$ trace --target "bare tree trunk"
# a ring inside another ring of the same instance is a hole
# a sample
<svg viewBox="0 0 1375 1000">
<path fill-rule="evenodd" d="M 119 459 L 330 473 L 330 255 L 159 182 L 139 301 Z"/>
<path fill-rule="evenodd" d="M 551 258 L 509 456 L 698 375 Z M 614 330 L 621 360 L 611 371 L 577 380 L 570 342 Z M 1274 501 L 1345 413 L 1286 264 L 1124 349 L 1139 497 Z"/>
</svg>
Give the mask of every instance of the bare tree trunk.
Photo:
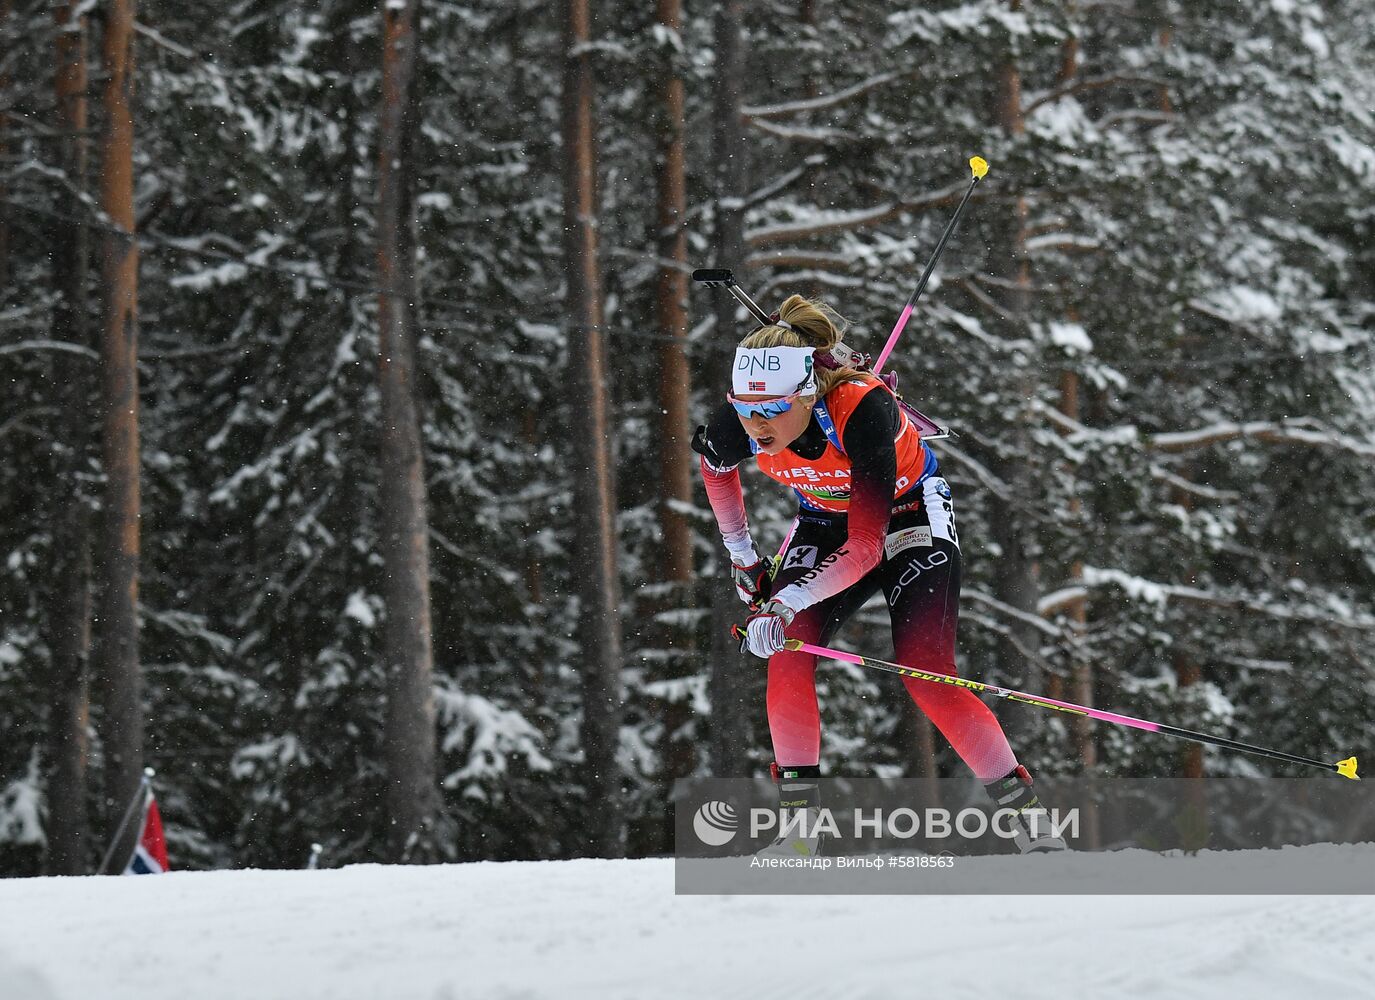
<svg viewBox="0 0 1375 1000">
<path fill-rule="evenodd" d="M 95 670 L 104 695 L 105 817 L 113 828 L 140 788 L 145 726 L 139 653 L 140 461 L 137 344 L 138 247 L 136 242 L 133 191 L 133 138 L 132 99 L 134 84 L 133 30 L 136 0 L 111 0 L 107 6 L 103 47 L 105 128 L 101 169 L 101 205 L 115 231 L 107 231 L 103 244 L 104 321 L 102 347 L 102 459 L 106 480 L 97 565 L 99 604 Z M 136 832 L 126 832 L 126 840 L 131 844 Z M 116 856 L 125 854 L 122 843 Z"/>
<path fill-rule="evenodd" d="M 715 266 L 734 267 L 740 276 L 745 260 L 743 211 L 739 208 L 746 181 L 747 145 L 741 120 L 744 47 L 741 0 L 725 0 L 717 5 L 714 22 L 713 139 L 715 221 L 714 238 Z M 710 693 L 712 716 L 711 771 L 716 777 L 746 776 L 750 741 L 747 671 L 736 643 L 729 637 L 729 629 L 740 611 L 724 572 L 713 582 Z M 715 329 L 718 340 L 723 342 L 744 334 L 737 324 L 735 299 L 725 294 L 715 296 Z"/>
<path fill-rule="evenodd" d="M 88 505 L 77 476 L 86 463 L 90 406 L 88 370 L 84 363 L 59 362 L 51 390 L 60 410 L 57 473 L 63 489 L 52 521 L 55 535 L 52 590 L 47 619 L 51 657 L 49 735 L 52 766 L 48 795 L 48 869 L 54 874 L 85 874 L 87 767 L 89 752 L 89 684 L 87 670 L 90 634 L 90 585 L 91 567 Z M 55 86 L 62 169 L 74 189 L 84 191 L 88 180 L 86 18 L 74 16 L 74 2 L 64 0 L 56 5 Z M 54 259 L 61 296 L 54 315 L 53 339 L 90 347 L 87 300 L 89 229 L 83 221 L 59 223 Z M 85 207 L 77 203 L 69 214 L 76 219 L 84 218 Z"/>
<path fill-rule="evenodd" d="M 9 206 L 4 202 L 8 197 L 3 172 L 0 172 L 0 302 L 4 301 L 6 290 L 9 286 Z M 7 72 L 0 68 L 0 163 L 8 162 L 10 151 L 9 116 L 3 107 L 7 104 L 5 97 L 11 82 Z M 13 0 L 0 0 L 0 52 L 10 51 L 10 39 L 16 32 L 13 20 Z"/>
<path fill-rule="evenodd" d="M 1167 114 L 1172 114 L 1174 109 L 1168 86 L 1163 84 L 1158 88 L 1157 95 L 1160 112 Z M 1157 36 L 1158 45 L 1163 49 L 1172 45 L 1173 33 L 1172 25 L 1165 25 L 1159 29 Z"/>
<path fill-rule="evenodd" d="M 641 608 L 661 610 L 684 606 L 693 578 L 693 533 L 685 508 L 692 502 L 693 453 L 689 444 L 690 377 L 687 354 L 688 300 L 685 157 L 685 87 L 680 71 L 681 0 L 657 0 L 658 23 L 673 43 L 665 45 L 655 69 L 660 98 L 657 118 L 658 162 L 657 246 L 658 268 L 655 293 L 656 326 L 660 336 L 657 423 L 659 521 L 662 538 L 656 572 L 661 581 L 675 585 L 659 600 L 643 603 Z M 664 737 L 661 753 L 664 773 L 669 778 L 687 777 L 696 769 L 699 743 L 683 736 L 693 722 L 693 707 L 688 699 L 669 699 L 661 707 Z M 656 645 L 680 654 L 663 661 L 661 677 L 679 677 L 687 652 L 695 646 L 684 626 L 655 623 L 651 634 Z M 672 850 L 668 840 L 649 850 Z M 670 837 L 669 824 L 663 825 L 664 836 Z"/>
<path fill-rule="evenodd" d="M 1069 723 L 1072 745 L 1084 775 L 1093 783 L 1097 762 L 1095 728 L 1087 717 L 1071 715 Z M 1094 678 L 1091 660 L 1075 650 L 1071 663 L 1069 701 L 1089 707 L 1094 705 Z M 1060 411 L 1077 423 L 1081 417 L 1079 376 L 1076 372 L 1066 370 L 1061 373 L 1060 396 Z M 1084 814 L 1083 844 L 1091 849 L 1099 847 L 1101 842 L 1100 819 L 1095 799 L 1089 798 Z M 1070 605 L 1068 612 L 1076 643 L 1085 632 L 1087 621 L 1087 599 L 1081 596 Z M 1070 567 L 1069 583 L 1072 587 L 1083 583 L 1083 563 L 1077 559 Z M 1083 508 L 1078 495 L 1070 499 L 1069 510 L 1076 518 Z"/>
<path fill-rule="evenodd" d="M 676 49 L 668 56 L 669 64 L 662 77 L 657 217 L 659 270 L 656 286 L 656 326 L 663 339 L 659 352 L 660 392 L 658 447 L 660 462 L 660 518 L 663 537 L 663 579 L 684 584 L 691 580 L 693 568 L 691 527 L 685 514 L 674 505 L 689 505 L 693 496 L 689 444 L 689 372 L 686 351 L 688 316 L 687 234 L 684 219 L 686 207 L 684 82 L 678 70 Z M 659 24 L 676 38 L 681 26 L 681 0 L 658 0 Z"/>
<path fill-rule="evenodd" d="M 529 601 L 536 605 L 543 605 L 545 598 L 544 570 L 538 550 L 531 548 L 526 552 L 525 574 L 526 588 Z M 524 409 L 521 419 L 522 439 L 531 454 L 538 453 L 541 441 L 539 415 L 534 407 Z M 542 686 L 543 678 L 543 666 L 540 660 L 536 668 L 539 672 L 538 679 Z"/>
<path fill-rule="evenodd" d="M 619 601 L 615 490 L 608 394 L 605 383 L 607 363 L 598 254 L 598 201 L 588 0 L 565 0 L 563 113 L 565 246 L 569 315 L 569 391 L 573 420 L 570 429 L 575 495 L 575 560 L 579 586 L 583 692 L 582 740 L 585 757 L 585 788 L 594 807 L 589 816 L 589 849 L 599 856 L 615 857 L 625 853 L 621 777 L 616 759 L 620 729 L 622 640 Z"/>
<path fill-rule="evenodd" d="M 1069 83 L 1078 73 L 1080 61 L 1080 45 L 1078 36 L 1070 34 L 1061 44 L 1061 57 L 1060 66 L 1057 73 L 1057 83 L 1062 84 Z M 1067 14 L 1073 18 L 1078 16 L 1078 6 L 1076 2 L 1072 2 L 1067 5 Z"/>
<path fill-rule="evenodd" d="M 1096 764 L 1096 745 L 1093 738 L 1094 728 L 1087 717 L 1071 716 L 1069 725 L 1076 754 L 1085 770 L 1091 770 Z M 1075 655 L 1072 661 L 1069 700 L 1089 707 L 1093 706 L 1093 678 L 1091 664 L 1086 657 Z M 1078 373 L 1066 370 L 1061 375 L 1060 410 L 1070 419 L 1078 422 L 1080 417 Z M 1079 596 L 1068 606 L 1067 613 L 1076 636 L 1082 634 L 1087 624 L 1087 599 Z M 1076 559 L 1069 569 L 1069 582 L 1071 586 L 1083 584 L 1083 562 Z M 1069 510 L 1076 517 L 1082 510 L 1082 504 L 1078 496 L 1070 498 Z"/>
<path fill-rule="evenodd" d="M 1177 645 L 1172 657 L 1178 689 L 1185 691 L 1202 680 L 1201 668 L 1190 650 Z M 1201 779 L 1204 775 L 1204 759 L 1202 744 L 1189 743 L 1180 749 L 1178 772 L 1179 777 Z M 1185 585 L 1193 585 L 1194 577 L 1191 573 Z"/>
<path fill-rule="evenodd" d="M 809 41 L 817 41 L 818 9 L 819 0 L 800 0 L 799 4 L 798 17 L 800 23 L 803 27 L 803 37 Z M 821 87 L 816 75 L 808 71 L 803 78 L 803 96 L 808 99 L 814 99 L 821 96 Z"/>
<path fill-rule="evenodd" d="M 1176 637 L 1171 656 L 1178 689 L 1183 694 L 1189 694 L 1188 689 L 1202 681 L 1202 670 L 1191 645 L 1183 635 Z M 1204 775 L 1204 749 L 1202 744 L 1189 742 L 1181 746 L 1178 757 L 1178 775 L 1185 778 L 1202 779 Z M 1196 501 L 1194 495 L 1184 490 L 1174 490 L 1174 501 L 1187 513 L 1194 509 Z M 1193 587 L 1197 585 L 1197 574 L 1190 569 L 1182 583 L 1186 586 Z M 1181 470 L 1182 479 L 1192 479 L 1193 475 L 1188 465 Z"/>
<path fill-rule="evenodd" d="M 360 50 L 352 41 L 351 25 L 359 18 L 367 15 L 376 8 L 371 0 L 338 0 L 327 5 L 325 19 L 325 39 L 321 44 L 322 63 L 336 68 L 346 79 L 369 73 L 374 67 L 374 54 Z M 343 88 L 338 96 L 340 137 L 336 147 L 337 153 L 321 168 L 340 178 L 352 178 L 359 160 L 360 120 L 370 117 L 371 110 L 364 97 L 349 88 Z M 341 240 L 334 263 L 335 277 L 349 281 L 366 282 L 373 280 L 373 267 L 360 240 Z M 357 191 L 352 180 L 341 182 L 340 196 L 335 201 L 335 213 L 331 218 L 341 231 L 350 231 L 368 196 Z M 340 294 L 337 322 L 344 326 L 352 322 L 352 295 Z M 354 426 L 362 427 L 360 418 Z"/>
<path fill-rule="evenodd" d="M 1191 650 L 1184 643 L 1176 643 L 1172 656 L 1172 664 L 1175 671 L 1178 689 L 1184 691 L 1202 680 L 1202 671 Z M 1202 779 L 1204 775 L 1204 746 L 1196 743 L 1189 743 L 1180 749 L 1178 773 L 1180 777 Z M 1168 88 L 1163 85 L 1157 90 L 1158 109 L 1167 114 L 1173 113 L 1173 104 Z M 1160 48 L 1167 48 L 1172 44 L 1173 27 L 1167 24 L 1158 30 L 1157 41 Z M 1191 511 L 1195 505 L 1194 495 L 1181 490 L 1176 493 L 1175 501 L 1187 511 Z M 1190 573 L 1184 583 L 1189 586 L 1196 585 L 1196 574 Z M 1197 794 L 1198 805 L 1202 806 L 1202 787 L 1200 783 Z M 1186 469 L 1182 478 L 1191 479 L 1190 473 Z"/>
<path fill-rule="evenodd" d="M 48 794 L 48 865 L 50 874 L 74 875 L 87 874 L 87 771 L 90 751 L 89 688 L 87 661 L 90 644 L 90 554 L 88 516 L 83 499 L 67 502 L 54 519 L 54 530 L 63 545 L 73 545 L 69 558 L 64 558 L 49 607 L 49 644 L 52 652 L 49 729 L 51 765 Z"/>
<path fill-rule="evenodd" d="M 415 329 L 414 138 L 418 105 L 415 93 L 417 0 L 392 0 L 384 6 L 383 94 L 379 141 L 378 249 L 379 297 L 379 373 L 382 411 L 380 516 L 387 613 L 384 637 L 388 684 L 384 732 L 391 859 L 398 862 L 425 863 L 441 859 L 447 851 L 441 839 L 436 762 L 426 488 L 415 382 Z"/>
<path fill-rule="evenodd" d="M 941 807 L 937 750 L 934 727 L 929 718 L 909 699 L 905 700 L 894 734 L 895 742 L 900 751 L 911 753 L 905 773 L 908 779 L 920 781 L 922 789 L 922 801 L 926 807 Z"/>
<path fill-rule="evenodd" d="M 1039 595 L 1037 577 L 1035 541 L 1025 506 L 1036 493 L 1025 457 L 1031 451 L 1026 429 L 1033 424 L 1030 412 L 1015 417 L 1008 431 L 1006 457 L 996 463 L 1000 475 L 1012 488 L 1000 514 L 993 522 L 993 538 L 1001 551 L 995 582 L 995 594 L 1003 603 L 1034 616 Z M 1028 208 L 1026 197 L 1020 195 L 1013 203 L 1012 214 L 1006 223 L 1007 273 L 1011 288 L 1004 306 L 1020 325 L 1027 320 L 1030 309 L 1030 274 L 1025 249 Z M 1002 676 L 1035 691 L 1044 682 L 1035 663 L 1026 653 L 1036 649 L 1039 639 L 1033 626 L 1011 618 L 1005 622 L 1010 637 L 1001 644 L 999 659 Z M 1008 136 L 1015 137 L 1024 134 L 1020 74 L 1014 54 L 1009 53 L 998 71 L 996 122 Z M 1029 403 L 1034 393 L 1033 376 L 1029 373 L 1015 378 L 1009 392 L 1016 398 Z M 1037 724 L 1033 713 L 1009 713 L 1003 724 L 1021 735 Z M 1012 11 L 1021 9 L 1021 0 L 1008 0 Z"/>
<path fill-rule="evenodd" d="M 749 757 L 752 741 L 751 709 L 748 684 L 750 665 L 746 664 L 738 644 L 729 633 L 730 626 L 739 620 L 742 607 L 729 587 L 718 580 L 712 589 L 712 624 L 709 684 L 711 712 L 710 773 L 712 777 L 749 777 Z"/>
</svg>

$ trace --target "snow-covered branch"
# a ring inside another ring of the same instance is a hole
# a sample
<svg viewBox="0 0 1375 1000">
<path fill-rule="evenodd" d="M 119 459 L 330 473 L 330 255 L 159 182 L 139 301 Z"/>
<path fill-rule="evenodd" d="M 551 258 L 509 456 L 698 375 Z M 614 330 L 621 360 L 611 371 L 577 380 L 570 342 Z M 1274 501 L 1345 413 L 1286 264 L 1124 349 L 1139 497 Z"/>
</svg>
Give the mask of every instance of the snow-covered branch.
<svg viewBox="0 0 1375 1000">
<path fill-rule="evenodd" d="M 742 198 L 732 199 L 731 207 L 737 210 L 746 211 L 774 197 L 801 179 L 810 171 L 825 164 L 828 158 L 825 153 L 813 153 L 804 158 L 794 167 Z M 674 235 L 679 229 L 687 226 L 706 212 L 715 203 L 709 201 L 698 204 L 687 211 L 675 225 L 659 232 L 665 237 Z"/>
<path fill-rule="evenodd" d="M 1006 500 L 1011 498 L 1013 491 L 1010 485 L 990 471 L 984 465 L 962 450 L 951 443 L 949 439 L 943 439 L 936 444 L 940 454 L 955 459 L 957 463 L 969 470 L 983 486 L 1000 498 Z"/>
<path fill-rule="evenodd" d="M 1097 77 L 1081 78 L 1046 92 L 1031 95 L 1030 99 L 1022 109 L 1024 116 L 1028 116 L 1039 107 L 1065 97 L 1092 90 L 1118 85 L 1131 84 L 1166 85 L 1168 81 L 1153 77 L 1122 74 L 1111 74 Z"/>
<path fill-rule="evenodd" d="M 1224 311 L 1217 306 L 1200 299 L 1191 299 L 1186 303 L 1189 309 L 1255 336 L 1259 336 L 1253 324 L 1241 316 Z"/>
<path fill-rule="evenodd" d="M 761 247 L 835 232 L 851 230 L 882 223 L 902 212 L 901 203 L 891 202 L 876 207 L 846 212 L 821 212 L 802 223 L 795 222 L 761 227 L 746 234 L 746 244 L 752 247 Z"/>
<path fill-rule="evenodd" d="M 962 613 L 962 620 L 981 627 L 993 633 L 1009 643 L 1024 660 L 1035 665 L 1048 676 L 1063 676 L 1063 672 L 1048 661 L 1036 650 L 1023 643 L 1012 629 L 998 620 L 971 610 Z"/>
<path fill-rule="evenodd" d="M 1148 449 L 1170 453 L 1185 452 L 1237 439 L 1248 438 L 1279 444 L 1297 444 L 1343 451 L 1363 457 L 1375 457 L 1375 443 L 1348 437 L 1321 427 L 1308 419 L 1284 421 L 1256 421 L 1244 423 L 1223 422 L 1187 431 L 1152 435 L 1144 439 Z"/>
<path fill-rule="evenodd" d="M 1009 311 L 1004 308 L 983 289 L 978 284 L 973 278 L 957 279 L 952 283 L 962 288 L 983 307 L 1004 321 L 1013 322 L 1020 322 Z"/>
<path fill-rule="evenodd" d="M 1231 501 L 1239 499 L 1242 494 L 1231 490 L 1221 490 L 1199 484 L 1185 479 L 1157 464 L 1152 464 L 1149 471 L 1152 478 L 1160 482 L 1164 482 L 1186 493 L 1213 501 Z"/>
<path fill-rule="evenodd" d="M 755 254 L 748 257 L 745 263 L 751 269 L 766 266 L 848 270 L 854 263 L 853 257 L 839 254 L 800 250 L 779 250 Z"/>
<path fill-rule="evenodd" d="M 6 345 L 0 345 L 0 355 L 30 351 L 43 350 L 68 352 L 95 360 L 99 360 L 99 353 L 88 347 L 70 342 L 47 339 L 30 339 Z"/>
<path fill-rule="evenodd" d="M 0 328 L 8 326 L 18 326 L 33 318 L 38 311 L 33 305 L 26 305 L 0 311 Z"/>
<path fill-rule="evenodd" d="M 813 98 L 767 105 L 748 106 L 741 109 L 743 119 L 748 122 L 832 108 L 910 73 L 893 71 L 876 75 L 833 94 Z"/>
<path fill-rule="evenodd" d="M 159 46 L 186 59 L 200 61 L 195 52 L 169 39 L 154 29 L 139 21 L 134 21 L 134 31 L 146 37 Z M 212 61 L 202 64 L 213 73 L 219 70 Z"/>
<path fill-rule="evenodd" d="M 1081 602 L 1086 598 L 1089 592 L 1087 587 L 1077 584 L 1064 587 L 1043 596 L 1038 600 L 1037 609 L 1038 613 L 1048 618 Z"/>
<path fill-rule="evenodd" d="M 1138 122 L 1154 125 L 1164 124 L 1172 121 L 1177 117 L 1174 113 L 1162 110 L 1144 109 L 1130 109 L 1114 111 L 1106 114 L 1095 123 L 1098 127 L 1104 129 L 1128 122 Z"/>
<path fill-rule="evenodd" d="M 1048 637 L 1059 640 L 1064 637 L 1062 630 L 1042 617 L 1021 610 L 1005 603 L 980 590 L 967 588 L 962 591 L 962 597 L 984 606 L 1006 617 L 1011 618 L 1036 629 Z"/>
<path fill-rule="evenodd" d="M 1035 254 L 1053 250 L 1068 252 L 1088 252 L 1102 249 L 1101 243 L 1096 237 L 1063 233 L 1045 234 L 1027 239 L 1024 245 L 1025 253 Z"/>
<path fill-rule="evenodd" d="M 825 126 L 806 126 L 782 125 L 762 120 L 750 121 L 751 127 L 780 139 L 796 142 L 829 143 L 860 142 L 865 137 L 860 134 L 846 129 Z"/>
<path fill-rule="evenodd" d="M 523 758 L 523 766 L 535 771 L 546 772 L 554 770 L 554 764 L 543 752 L 544 736 L 517 710 L 505 708 L 482 695 L 461 691 L 450 682 L 442 682 L 433 687 L 438 725 L 441 733 L 441 748 L 445 753 L 459 755 L 460 765 L 442 778 L 444 788 L 459 788 L 484 778 L 505 776 L 515 758 Z"/>
<path fill-rule="evenodd" d="M 1133 599 L 1155 604 L 1177 601 L 1261 615 L 1288 621 L 1301 621 L 1363 631 L 1375 630 L 1375 618 L 1350 608 L 1343 610 L 1279 603 L 1273 600 L 1254 596 L 1221 594 L 1189 586 L 1161 583 L 1144 579 L 1120 570 L 1085 566 L 1083 572 L 1083 587 L 1088 588 L 1119 587 Z"/>
<path fill-rule="evenodd" d="M 1108 436 L 1108 432 L 1091 429 L 1071 418 L 1055 407 L 1047 405 L 1039 400 L 1033 400 L 1031 404 L 1032 408 L 1041 414 L 1061 431 L 1077 437 L 1091 437 Z"/>
<path fill-rule="evenodd" d="M 1363 457 L 1375 457 L 1375 443 L 1350 437 L 1331 430 L 1312 418 L 1295 418 L 1280 421 L 1220 422 L 1191 430 L 1144 435 L 1133 425 L 1121 425 L 1111 428 L 1090 428 L 1069 418 L 1052 407 L 1037 403 L 1033 406 L 1059 429 L 1069 434 L 1070 444 L 1080 444 L 1090 441 L 1109 443 L 1138 440 L 1146 450 L 1172 454 L 1198 450 L 1212 445 L 1245 438 L 1280 444 L 1295 444 L 1339 450 Z M 1206 496 L 1205 488 L 1182 481 L 1169 480 L 1175 485 Z"/>
<path fill-rule="evenodd" d="M 827 163 L 827 156 L 822 153 L 813 153 L 802 160 L 799 164 L 768 183 L 756 189 L 744 198 L 740 207 L 745 211 L 774 197 L 802 178 L 809 171 Z"/>
<path fill-rule="evenodd" d="M 909 200 L 897 200 L 866 209 L 834 212 L 819 212 L 805 220 L 760 227 L 746 234 L 746 244 L 752 249 L 839 232 L 844 232 L 880 224 L 906 211 L 919 212 L 932 208 L 955 203 L 963 196 L 967 184 L 962 182 Z"/>
<path fill-rule="evenodd" d="M 758 299 L 765 301 L 782 290 L 791 291 L 799 286 L 816 287 L 827 287 L 841 289 L 854 289 L 863 287 L 864 283 L 863 279 L 838 273 L 828 265 L 823 269 L 806 269 L 798 271 L 784 271 L 776 273 L 759 289 Z"/>
<path fill-rule="evenodd" d="M 54 407 L 45 407 L 33 407 L 16 414 L 0 424 L 0 440 L 13 431 L 24 431 L 38 437 L 45 436 L 44 431 L 40 428 L 26 422 L 29 418 L 37 416 L 57 416 L 61 411 Z"/>
</svg>

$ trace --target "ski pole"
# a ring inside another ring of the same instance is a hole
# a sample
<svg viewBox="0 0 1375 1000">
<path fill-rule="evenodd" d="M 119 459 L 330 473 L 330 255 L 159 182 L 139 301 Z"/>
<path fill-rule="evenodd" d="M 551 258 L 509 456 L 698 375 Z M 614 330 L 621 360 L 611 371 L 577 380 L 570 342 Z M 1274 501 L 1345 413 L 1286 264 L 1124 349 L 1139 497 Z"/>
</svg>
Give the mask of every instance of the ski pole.
<svg viewBox="0 0 1375 1000">
<path fill-rule="evenodd" d="M 872 370 L 876 375 L 880 373 L 910 317 L 916 302 L 926 286 L 947 241 L 954 229 L 977 184 L 988 172 L 988 163 L 976 155 L 968 162 L 974 177 L 970 184 L 941 237 L 915 289 L 908 299 L 889 337 Z"/>
<path fill-rule="evenodd" d="M 739 285 L 734 279 L 732 270 L 728 268 L 697 268 L 692 273 L 692 280 L 703 284 L 710 288 L 723 287 L 742 305 L 747 309 L 762 326 L 769 326 L 774 319 L 758 305 Z"/>
<path fill-rule="evenodd" d="M 806 652 L 911 678 L 955 686 L 1021 703 L 1096 719 L 1134 728 L 1284 761 L 1317 767 L 1359 781 L 1356 756 L 1352 756 L 1335 763 L 1318 760 L 1168 725 L 1025 693 L 948 674 L 924 670 L 789 639 L 784 644 L 790 650 Z"/>
<path fill-rule="evenodd" d="M 137 808 L 145 803 L 155 771 L 150 767 L 144 767 L 140 783 L 134 795 L 131 799 L 101 861 L 96 874 L 103 875 Z"/>
</svg>

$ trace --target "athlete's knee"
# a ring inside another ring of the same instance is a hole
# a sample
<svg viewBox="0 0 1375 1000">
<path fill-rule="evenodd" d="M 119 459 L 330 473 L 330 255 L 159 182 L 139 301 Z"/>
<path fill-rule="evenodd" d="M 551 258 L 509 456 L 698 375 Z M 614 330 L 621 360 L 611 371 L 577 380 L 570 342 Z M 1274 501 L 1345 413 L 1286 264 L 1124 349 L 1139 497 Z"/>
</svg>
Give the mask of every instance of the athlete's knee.
<svg viewBox="0 0 1375 1000">
<path fill-rule="evenodd" d="M 815 725 L 818 715 L 815 674 L 817 658 L 808 654 L 780 653 L 770 658 L 766 694 L 766 706 L 771 726 L 789 725 L 800 720 L 809 725 Z"/>
<path fill-rule="evenodd" d="M 814 677 L 817 664 L 816 655 L 798 651 L 785 650 L 773 654 L 768 661 L 768 683 L 770 690 L 780 683 L 786 683 L 795 679 L 810 679 Z"/>
</svg>

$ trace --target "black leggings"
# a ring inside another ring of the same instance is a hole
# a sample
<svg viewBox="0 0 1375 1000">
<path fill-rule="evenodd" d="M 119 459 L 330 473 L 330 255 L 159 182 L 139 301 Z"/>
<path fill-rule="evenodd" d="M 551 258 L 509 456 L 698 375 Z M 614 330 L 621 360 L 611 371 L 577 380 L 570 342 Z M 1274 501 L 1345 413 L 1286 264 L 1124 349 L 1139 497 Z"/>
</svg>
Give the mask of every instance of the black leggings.
<svg viewBox="0 0 1375 1000">
<path fill-rule="evenodd" d="M 846 590 L 799 612 L 787 631 L 787 637 L 825 646 L 839 627 L 873 595 L 882 591 L 889 608 L 896 659 L 904 664 L 936 672 L 954 674 L 960 579 L 960 554 L 947 501 L 945 509 L 935 508 L 935 533 L 924 502 L 919 510 L 896 513 L 890 522 L 882 563 Z M 983 782 L 992 782 L 1012 771 L 1018 763 L 994 715 L 976 694 L 966 689 L 922 680 L 902 678 L 909 694 Z M 770 728 L 778 764 L 815 765 L 819 761 L 820 729 L 815 687 L 816 656 L 786 649 L 770 657 L 767 700 Z M 845 520 L 801 515 L 784 548 L 774 590 L 795 582 L 846 540 Z"/>
</svg>

